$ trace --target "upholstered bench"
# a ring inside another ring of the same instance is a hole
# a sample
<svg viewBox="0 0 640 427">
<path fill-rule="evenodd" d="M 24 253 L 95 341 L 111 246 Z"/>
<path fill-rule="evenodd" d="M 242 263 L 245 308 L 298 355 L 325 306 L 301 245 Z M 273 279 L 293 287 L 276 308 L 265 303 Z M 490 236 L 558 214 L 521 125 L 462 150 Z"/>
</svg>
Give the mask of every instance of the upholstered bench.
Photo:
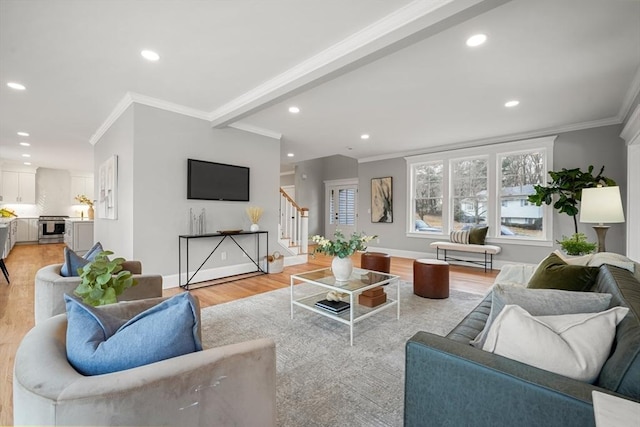
<svg viewBox="0 0 640 427">
<path fill-rule="evenodd" d="M 493 267 L 493 255 L 497 254 L 501 252 L 501 247 L 494 245 L 466 244 L 462 243 L 456 243 L 448 241 L 438 241 L 430 243 L 430 247 L 437 250 L 437 259 L 445 261 L 459 261 L 472 263 L 484 266 L 485 272 L 488 266 L 492 271 Z M 484 254 L 484 260 L 465 259 L 452 257 L 448 255 L 448 251 L 462 252 Z M 441 259 L 440 251 L 443 250 L 443 255 Z"/>
</svg>

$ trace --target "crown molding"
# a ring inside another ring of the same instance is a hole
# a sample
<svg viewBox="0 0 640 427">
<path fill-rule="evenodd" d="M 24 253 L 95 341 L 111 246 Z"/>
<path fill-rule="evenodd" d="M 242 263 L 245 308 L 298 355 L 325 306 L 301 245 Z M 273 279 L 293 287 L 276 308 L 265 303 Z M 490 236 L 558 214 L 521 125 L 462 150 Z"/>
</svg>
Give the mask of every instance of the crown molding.
<svg viewBox="0 0 640 427">
<path fill-rule="evenodd" d="M 413 35 L 437 24 L 447 27 L 455 24 L 451 18 L 463 12 L 469 12 L 476 16 L 511 0 L 415 0 L 317 54 L 214 110 L 211 114 L 212 127 L 223 127 L 244 117 L 264 106 L 277 101 L 312 83 L 326 79 L 331 75 L 352 65 L 356 62 Z M 440 27 L 438 31 L 445 29 Z M 464 18 L 469 19 L 471 15 Z"/>
<path fill-rule="evenodd" d="M 211 120 L 211 115 L 204 111 L 188 107 L 182 105 L 136 93 L 130 93 L 133 102 L 144 105 L 149 106 L 183 115 L 209 121 Z"/>
<path fill-rule="evenodd" d="M 121 100 L 117 103 L 115 107 L 104 122 L 101 125 L 91 137 L 89 140 L 90 144 L 95 145 L 102 137 L 118 118 L 125 112 L 128 107 L 132 104 L 133 100 L 130 93 L 128 91 Z"/>
<path fill-rule="evenodd" d="M 624 139 L 627 145 L 640 145 L 640 105 L 639 103 L 631 114 L 620 135 L 621 138 Z"/>
<path fill-rule="evenodd" d="M 247 123 L 241 122 L 237 122 L 227 125 L 229 127 L 248 132 L 267 137 L 278 140 L 278 141 L 282 139 L 282 134 L 271 130 L 255 126 Z"/>
<path fill-rule="evenodd" d="M 636 71 L 635 75 L 629 88 L 626 94 L 622 104 L 619 111 L 618 116 L 622 122 L 626 119 L 630 112 L 633 106 L 633 103 L 640 93 L 640 66 Z"/>
<path fill-rule="evenodd" d="M 534 131 L 493 137 L 450 144 L 440 145 L 422 149 L 374 156 L 358 159 L 358 163 L 364 163 L 392 159 L 402 157 L 409 157 L 424 154 L 468 148 L 501 143 L 512 142 L 520 140 L 542 137 L 551 135 L 605 126 L 620 124 L 622 122 L 618 116 L 610 118 L 579 123 L 551 128 L 542 129 Z"/>
</svg>

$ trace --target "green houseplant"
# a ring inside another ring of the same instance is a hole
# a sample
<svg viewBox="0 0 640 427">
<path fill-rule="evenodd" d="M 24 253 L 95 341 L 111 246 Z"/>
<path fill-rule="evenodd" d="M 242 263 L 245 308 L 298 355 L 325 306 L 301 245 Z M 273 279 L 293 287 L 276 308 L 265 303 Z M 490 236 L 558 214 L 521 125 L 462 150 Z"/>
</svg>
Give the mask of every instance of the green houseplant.
<svg viewBox="0 0 640 427">
<path fill-rule="evenodd" d="M 569 169 L 564 168 L 560 171 L 548 171 L 551 179 L 547 186 L 534 185 L 535 194 L 529 196 L 528 201 L 540 206 L 544 203 L 548 205 L 553 203 L 553 207 L 560 213 L 564 213 L 572 217 L 574 225 L 574 234 L 569 237 L 563 236 L 563 240 L 557 241 L 569 255 L 579 255 L 593 252 L 598 244 L 587 242 L 586 237 L 583 233 L 578 233 L 577 216 L 579 212 L 578 206 L 582 196 L 582 189 L 596 187 L 600 185 L 615 186 L 615 181 L 603 175 L 604 165 L 596 176 L 593 175 L 594 166 L 590 165 L 587 171 L 583 172 L 579 168 Z"/>
<path fill-rule="evenodd" d="M 110 261 L 108 257 L 114 253 L 110 251 L 102 251 L 90 262 L 77 270 L 82 281 L 75 290 L 75 294 L 82 298 L 84 303 L 95 306 L 116 303 L 117 297 L 128 288 L 137 285 L 137 280 L 133 278 L 133 274 L 129 271 L 123 270 L 122 263 L 126 260 L 123 258 L 116 258 Z"/>
</svg>

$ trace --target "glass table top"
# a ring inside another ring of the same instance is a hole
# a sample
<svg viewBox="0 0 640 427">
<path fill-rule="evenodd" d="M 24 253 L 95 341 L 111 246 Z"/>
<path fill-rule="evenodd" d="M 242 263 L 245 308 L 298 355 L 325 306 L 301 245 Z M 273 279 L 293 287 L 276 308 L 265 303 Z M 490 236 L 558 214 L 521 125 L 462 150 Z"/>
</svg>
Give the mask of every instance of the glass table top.
<svg viewBox="0 0 640 427">
<path fill-rule="evenodd" d="M 358 268 L 354 268 L 349 280 L 344 282 L 338 281 L 334 277 L 330 268 L 320 269 L 304 273 L 293 275 L 290 277 L 312 283 L 316 283 L 333 286 L 341 289 L 345 291 L 354 291 L 377 284 L 381 285 L 386 284 L 399 277 L 399 276 L 378 272 L 371 271 Z"/>
</svg>

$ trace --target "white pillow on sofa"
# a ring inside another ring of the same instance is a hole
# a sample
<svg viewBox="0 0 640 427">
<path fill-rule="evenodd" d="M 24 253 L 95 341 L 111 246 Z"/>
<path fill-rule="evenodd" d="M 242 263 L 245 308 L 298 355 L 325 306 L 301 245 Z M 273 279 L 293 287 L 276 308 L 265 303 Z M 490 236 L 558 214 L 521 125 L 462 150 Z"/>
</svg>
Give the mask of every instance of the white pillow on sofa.
<svg viewBox="0 0 640 427">
<path fill-rule="evenodd" d="M 507 305 L 496 318 L 488 332 L 487 338 L 482 349 L 533 366 L 578 380 L 591 383 L 595 381 L 608 357 L 615 336 L 617 324 L 623 319 L 629 310 L 625 307 L 615 307 L 599 313 L 588 313 L 548 316 L 533 316 L 517 305 Z"/>
</svg>

